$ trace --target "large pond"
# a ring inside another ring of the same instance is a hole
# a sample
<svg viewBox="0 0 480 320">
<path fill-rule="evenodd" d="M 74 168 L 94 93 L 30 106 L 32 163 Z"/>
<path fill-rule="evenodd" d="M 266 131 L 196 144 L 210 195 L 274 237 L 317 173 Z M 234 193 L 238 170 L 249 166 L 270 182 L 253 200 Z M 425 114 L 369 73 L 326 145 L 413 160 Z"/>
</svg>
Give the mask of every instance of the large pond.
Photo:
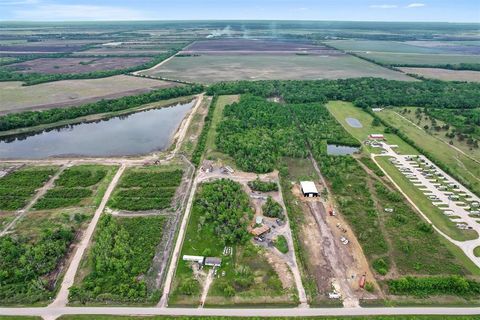
<svg viewBox="0 0 480 320">
<path fill-rule="evenodd" d="M 7 159 L 39 159 L 51 157 L 87 156 L 94 157 L 121 156 L 143 154 L 167 148 L 173 136 L 186 114 L 192 108 L 193 102 L 175 105 L 158 109 L 153 109 L 91 122 L 87 122 L 54 128 L 39 132 L 9 137 L 0 139 L 0 158 Z"/>
<path fill-rule="evenodd" d="M 327 147 L 327 154 L 330 155 L 350 155 L 358 151 L 359 149 L 360 148 L 347 146 L 340 145 L 336 145 L 328 144 Z"/>
</svg>

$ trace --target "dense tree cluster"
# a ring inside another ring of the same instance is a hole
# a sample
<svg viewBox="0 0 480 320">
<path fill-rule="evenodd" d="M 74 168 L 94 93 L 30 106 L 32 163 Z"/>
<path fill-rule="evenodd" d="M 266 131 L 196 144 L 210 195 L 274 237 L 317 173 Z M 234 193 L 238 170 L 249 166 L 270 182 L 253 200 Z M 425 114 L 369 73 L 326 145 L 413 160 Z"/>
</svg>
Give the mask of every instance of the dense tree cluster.
<svg viewBox="0 0 480 320">
<path fill-rule="evenodd" d="M 56 269 L 60 260 L 67 251 L 68 247 L 74 238 L 74 229 L 53 227 L 49 229 L 45 229 L 37 240 L 33 241 L 30 238 L 7 235 L 0 238 L 0 302 L 7 303 L 33 303 L 49 299 L 54 295 L 52 283 L 49 282 L 48 275 Z"/>
<path fill-rule="evenodd" d="M 430 108 L 424 110 L 427 115 L 440 120 L 456 128 L 452 131 L 453 135 L 452 138 L 456 136 L 460 139 L 467 140 L 471 138 L 474 139 L 480 139 L 480 109 L 436 109 Z"/>
<path fill-rule="evenodd" d="M 247 225 L 253 214 L 249 204 L 249 200 L 241 185 L 238 183 L 228 179 L 221 179 L 213 182 L 203 183 L 196 197 L 193 208 L 201 218 L 201 226 L 212 228 L 213 232 L 218 236 L 220 241 L 227 245 L 231 245 L 244 243 L 250 238 L 247 229 Z"/>
<path fill-rule="evenodd" d="M 218 125 L 216 145 L 218 149 L 232 156 L 240 168 L 246 171 L 263 173 L 272 171 L 277 161 L 279 156 L 303 157 L 307 155 L 304 139 L 293 121 L 289 108 L 280 105 L 252 95 L 243 95 L 238 103 L 234 103 L 225 107 L 223 121 Z"/>
<path fill-rule="evenodd" d="M 184 85 L 176 87 L 156 90 L 147 93 L 134 96 L 130 96 L 109 100 L 102 100 L 97 102 L 69 108 L 57 108 L 41 111 L 30 111 L 18 113 L 8 114 L 0 117 L 0 131 L 10 130 L 15 129 L 53 123 L 64 120 L 68 120 L 93 114 L 110 112 L 124 110 L 140 106 L 146 104 L 162 100 L 191 95 L 199 93 L 203 90 L 203 86 L 199 85 Z"/>
<path fill-rule="evenodd" d="M 207 91 L 210 94 L 238 94 L 249 93 L 264 97 L 282 96 L 287 103 L 325 102 L 329 100 L 338 100 L 349 101 L 360 107 L 413 106 L 432 108 L 480 108 L 480 83 L 446 82 L 435 80 L 408 82 L 381 79 L 377 78 L 352 78 L 350 79 L 307 81 L 250 81 L 220 82 L 209 87 Z"/>
<path fill-rule="evenodd" d="M 269 196 L 267 199 L 266 203 L 262 206 L 262 209 L 263 215 L 269 217 L 274 218 L 278 218 L 283 219 L 284 217 L 284 212 L 282 207 L 279 203 L 275 201 Z"/>
<path fill-rule="evenodd" d="M 464 297 L 479 296 L 480 294 L 480 282 L 455 275 L 451 276 L 445 277 L 408 277 L 397 279 L 387 281 L 390 293 L 397 295 L 411 295 L 423 297 L 434 295 L 456 295 Z"/>
<path fill-rule="evenodd" d="M 263 181 L 259 179 L 259 177 L 255 178 L 257 179 L 248 182 L 248 186 L 254 191 L 265 192 L 278 191 L 278 186 L 276 182 L 272 181 Z"/>
<path fill-rule="evenodd" d="M 80 285 L 75 286 L 70 289 L 70 299 L 84 303 L 88 301 L 111 301 L 134 302 L 147 301 L 153 292 L 149 292 L 144 276 L 150 267 L 155 253 L 155 249 L 161 239 L 165 218 L 160 216 L 129 218 L 115 218 L 110 215 L 103 215 L 98 224 L 94 243 L 90 253 L 91 257 L 91 271 Z"/>
</svg>

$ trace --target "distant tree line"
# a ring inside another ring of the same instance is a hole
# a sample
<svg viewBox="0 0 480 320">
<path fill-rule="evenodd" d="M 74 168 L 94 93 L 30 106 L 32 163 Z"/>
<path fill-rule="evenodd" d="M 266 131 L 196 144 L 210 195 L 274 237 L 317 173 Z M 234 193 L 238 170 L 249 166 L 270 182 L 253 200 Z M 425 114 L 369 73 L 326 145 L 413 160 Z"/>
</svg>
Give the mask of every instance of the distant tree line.
<svg viewBox="0 0 480 320">
<path fill-rule="evenodd" d="M 178 97 L 191 95 L 200 93 L 205 89 L 200 85 L 193 85 L 191 86 L 180 86 L 156 90 L 146 93 L 134 96 L 130 96 L 109 100 L 104 100 L 75 107 L 67 108 L 57 108 L 41 111 L 28 111 L 19 113 L 9 114 L 0 117 L 0 131 L 3 131 L 40 125 L 45 124 L 49 124 L 64 120 L 74 119 L 80 117 L 94 114 L 124 110 L 140 106 L 146 104 L 162 100 L 170 99 Z"/>
<path fill-rule="evenodd" d="M 453 276 L 435 277 L 407 277 L 387 281 L 389 290 L 392 294 L 399 295 L 411 295 L 425 297 L 432 295 L 446 295 L 444 294 L 455 295 L 465 297 L 480 296 L 480 282 L 468 279 L 460 276 L 454 275 Z"/>
<path fill-rule="evenodd" d="M 458 108 L 467 109 L 480 107 L 480 83 L 448 82 L 432 80 L 409 82 L 389 80 L 378 78 L 355 78 L 351 79 L 305 81 L 288 80 L 284 81 L 246 81 L 222 82 L 211 85 L 207 90 L 207 94 L 239 94 L 248 93 L 263 97 L 282 97 L 286 103 L 304 103 L 313 102 L 322 103 L 332 100 L 340 100 L 352 102 L 360 108 L 395 106 L 413 106 L 429 108 L 445 108 L 454 109 Z"/>
</svg>

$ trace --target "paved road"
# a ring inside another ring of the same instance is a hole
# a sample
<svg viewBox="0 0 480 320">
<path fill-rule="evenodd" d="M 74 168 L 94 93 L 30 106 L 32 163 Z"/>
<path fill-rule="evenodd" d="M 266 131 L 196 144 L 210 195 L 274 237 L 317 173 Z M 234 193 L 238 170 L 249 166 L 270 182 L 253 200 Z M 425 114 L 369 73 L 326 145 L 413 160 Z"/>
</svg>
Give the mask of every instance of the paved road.
<svg viewBox="0 0 480 320">
<path fill-rule="evenodd" d="M 74 278 L 81 260 L 94 232 L 95 228 L 102 213 L 111 194 L 118 182 L 126 167 L 124 163 L 117 172 L 108 187 L 97 210 L 96 210 L 93 218 L 84 234 L 82 239 L 75 252 L 75 254 L 70 264 L 64 277 L 58 294 L 55 300 L 49 305 L 52 307 L 58 307 L 65 306 L 68 302 L 68 296 L 70 287 L 74 284 Z"/>
<path fill-rule="evenodd" d="M 166 308 L 144 307 L 61 307 L 53 308 L 45 307 L 43 308 L 0 308 L 0 315 L 23 316 L 40 316 L 46 319 L 54 319 L 62 315 L 80 314 L 89 315 L 98 315 L 102 314 L 117 315 L 162 315 L 185 316 L 224 316 L 228 317 L 241 316 L 275 317 L 322 316 L 358 316 L 381 315 L 480 315 L 480 308 L 436 307 L 420 307 L 390 308 L 386 307 L 378 308 L 267 308 L 263 309 L 249 308 L 229 308 L 225 309 L 219 308 Z"/>
</svg>

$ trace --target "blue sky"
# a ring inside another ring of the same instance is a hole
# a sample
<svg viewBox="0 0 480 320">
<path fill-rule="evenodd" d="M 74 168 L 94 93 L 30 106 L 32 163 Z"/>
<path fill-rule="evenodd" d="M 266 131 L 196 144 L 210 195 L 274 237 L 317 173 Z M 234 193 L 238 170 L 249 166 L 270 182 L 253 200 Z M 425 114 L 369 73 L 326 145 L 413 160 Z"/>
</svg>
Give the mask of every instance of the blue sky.
<svg viewBox="0 0 480 320">
<path fill-rule="evenodd" d="M 232 19 L 247 20 L 265 19 L 270 20 L 342 20 L 365 21 L 437 21 L 460 22 L 480 22 L 480 0 L 413 0 L 409 1 L 401 0 L 381 0 L 375 1 L 367 0 L 155 0 L 79 0 L 75 1 L 67 0 L 0 0 L 0 20 L 68 21 L 75 20 L 205 20 L 209 19 L 224 20 Z"/>
</svg>

